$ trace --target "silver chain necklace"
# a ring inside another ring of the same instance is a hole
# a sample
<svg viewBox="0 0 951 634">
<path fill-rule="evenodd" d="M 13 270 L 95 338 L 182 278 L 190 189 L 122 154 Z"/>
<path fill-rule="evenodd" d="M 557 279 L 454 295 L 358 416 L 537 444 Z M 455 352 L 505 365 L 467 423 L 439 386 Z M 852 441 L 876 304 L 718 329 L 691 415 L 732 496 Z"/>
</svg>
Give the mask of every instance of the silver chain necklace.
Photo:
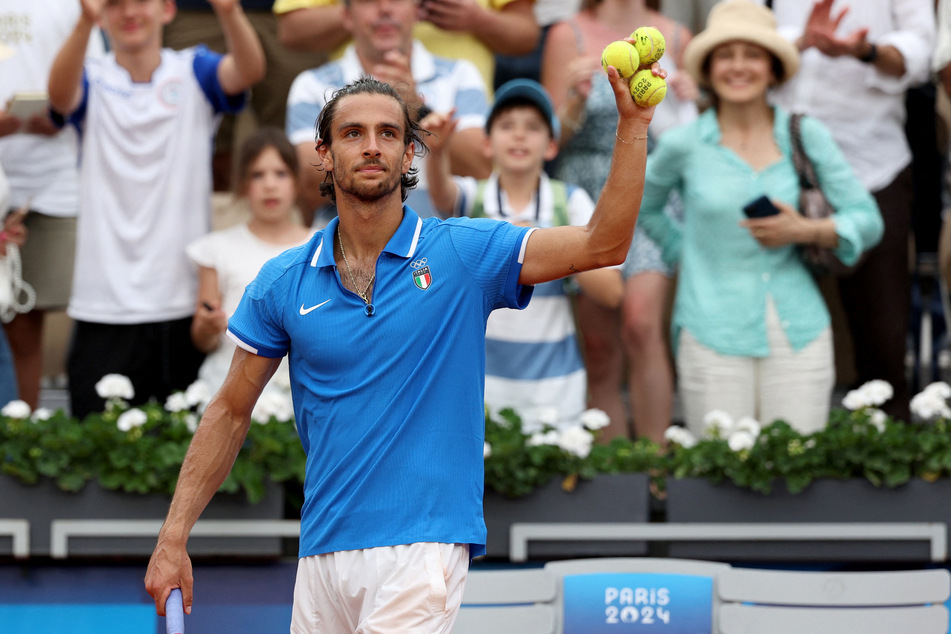
<svg viewBox="0 0 951 634">
<path fill-rule="evenodd" d="M 339 230 L 338 231 L 338 241 L 345 264 L 346 265 L 351 282 L 356 293 L 368 306 L 369 304 L 368 291 L 375 278 L 375 272 L 371 276 L 362 292 L 358 290 L 358 287 L 350 265 L 349 265 Z"/>
</svg>

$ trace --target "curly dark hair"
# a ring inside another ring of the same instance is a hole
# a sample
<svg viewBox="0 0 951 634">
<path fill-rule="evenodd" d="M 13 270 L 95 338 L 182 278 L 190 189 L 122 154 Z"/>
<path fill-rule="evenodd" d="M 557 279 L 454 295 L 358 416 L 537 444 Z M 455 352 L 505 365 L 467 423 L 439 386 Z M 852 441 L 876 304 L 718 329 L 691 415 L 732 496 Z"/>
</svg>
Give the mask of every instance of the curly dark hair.
<svg viewBox="0 0 951 634">
<path fill-rule="evenodd" d="M 405 134 L 404 147 L 408 147 L 410 143 L 415 143 L 415 156 L 423 156 L 429 150 L 421 138 L 425 132 L 410 116 L 408 107 L 393 87 L 370 76 L 363 76 L 353 82 L 335 91 L 318 116 L 316 123 L 316 138 L 317 148 L 324 146 L 331 149 L 332 135 L 322 136 L 322 132 L 331 130 L 333 121 L 336 115 L 339 103 L 343 98 L 360 94 L 378 94 L 391 97 L 398 102 L 403 113 Z M 418 184 L 417 169 L 414 165 L 401 178 L 401 196 L 404 203 L 410 190 Z M 327 196 L 336 204 L 335 190 L 332 173 L 327 173 L 319 187 L 321 194 Z"/>
</svg>

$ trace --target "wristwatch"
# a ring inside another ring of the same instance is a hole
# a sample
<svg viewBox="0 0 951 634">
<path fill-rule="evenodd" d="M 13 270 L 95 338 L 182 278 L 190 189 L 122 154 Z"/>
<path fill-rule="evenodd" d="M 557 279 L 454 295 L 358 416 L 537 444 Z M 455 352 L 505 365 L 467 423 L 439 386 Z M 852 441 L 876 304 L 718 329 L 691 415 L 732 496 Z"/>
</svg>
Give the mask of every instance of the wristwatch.
<svg viewBox="0 0 951 634">
<path fill-rule="evenodd" d="M 860 62 L 867 63 L 873 63 L 876 59 L 878 55 L 878 50 L 876 44 L 870 44 L 868 52 L 863 56 L 858 58 Z"/>
</svg>

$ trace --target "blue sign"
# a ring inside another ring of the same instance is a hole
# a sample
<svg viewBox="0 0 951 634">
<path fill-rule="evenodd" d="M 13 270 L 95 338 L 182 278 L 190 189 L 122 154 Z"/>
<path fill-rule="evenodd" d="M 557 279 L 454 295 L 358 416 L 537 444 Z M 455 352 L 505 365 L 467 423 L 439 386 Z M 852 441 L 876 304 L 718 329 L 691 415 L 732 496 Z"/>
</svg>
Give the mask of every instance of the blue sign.
<svg viewBox="0 0 951 634">
<path fill-rule="evenodd" d="M 713 581 L 711 577 L 676 574 L 629 573 L 600 573 L 565 576 L 564 581 L 564 634 L 712 634 Z"/>
</svg>

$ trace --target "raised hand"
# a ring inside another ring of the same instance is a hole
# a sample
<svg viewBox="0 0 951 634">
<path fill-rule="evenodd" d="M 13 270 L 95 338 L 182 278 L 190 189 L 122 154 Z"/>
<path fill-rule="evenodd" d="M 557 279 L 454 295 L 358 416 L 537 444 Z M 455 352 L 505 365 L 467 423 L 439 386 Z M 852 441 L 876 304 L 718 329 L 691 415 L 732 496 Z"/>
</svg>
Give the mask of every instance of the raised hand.
<svg viewBox="0 0 951 634">
<path fill-rule="evenodd" d="M 831 57 L 850 56 L 858 56 L 866 47 L 868 28 L 860 28 L 845 36 L 840 36 L 835 33 L 849 10 L 847 6 L 833 16 L 832 9 L 833 0 L 820 0 L 814 4 L 806 23 L 800 43 L 801 50 L 814 47 L 824 54 Z"/>
<path fill-rule="evenodd" d="M 431 153 L 438 156 L 446 147 L 455 129 L 458 122 L 454 117 L 455 109 L 447 113 L 432 112 L 420 121 L 420 127 L 430 134 L 425 137 L 425 142 Z"/>
<path fill-rule="evenodd" d="M 107 0 L 79 0 L 82 8 L 82 16 L 94 23 L 98 22 L 106 6 Z"/>
<path fill-rule="evenodd" d="M 421 99 L 416 91 L 415 82 L 412 75 L 409 57 L 396 50 L 389 50 L 383 56 L 383 62 L 376 64 L 369 70 L 374 77 L 392 86 L 411 110 L 415 111 L 421 104 Z"/>
<path fill-rule="evenodd" d="M 470 30 L 475 18 L 482 9 L 474 0 L 427 0 L 419 4 L 418 16 L 420 20 L 428 21 L 440 28 L 449 31 L 464 32 Z"/>
</svg>

